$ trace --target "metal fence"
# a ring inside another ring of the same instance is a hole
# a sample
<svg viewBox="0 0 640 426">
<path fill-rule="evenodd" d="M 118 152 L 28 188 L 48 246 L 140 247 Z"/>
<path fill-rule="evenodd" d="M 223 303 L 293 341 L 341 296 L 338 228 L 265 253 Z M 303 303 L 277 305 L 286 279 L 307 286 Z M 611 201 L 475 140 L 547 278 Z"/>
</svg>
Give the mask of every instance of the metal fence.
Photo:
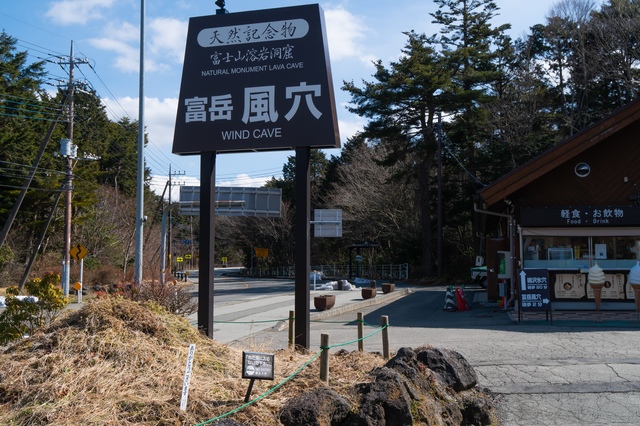
<svg viewBox="0 0 640 426">
<path fill-rule="evenodd" d="M 389 265 L 361 265 L 359 276 L 363 278 L 380 279 L 408 279 L 408 274 L 409 266 L 407 262 L 403 264 Z M 354 277 L 358 275 L 357 266 L 351 266 L 351 274 L 349 274 L 349 265 L 317 265 L 310 267 L 311 271 L 316 271 L 321 273 L 328 278 L 341 277 L 346 277 L 350 276 Z M 285 266 L 283 267 L 259 268 L 254 268 L 251 272 L 249 268 L 245 268 L 242 272 L 249 275 L 270 277 L 291 278 L 295 277 L 295 266 Z"/>
</svg>

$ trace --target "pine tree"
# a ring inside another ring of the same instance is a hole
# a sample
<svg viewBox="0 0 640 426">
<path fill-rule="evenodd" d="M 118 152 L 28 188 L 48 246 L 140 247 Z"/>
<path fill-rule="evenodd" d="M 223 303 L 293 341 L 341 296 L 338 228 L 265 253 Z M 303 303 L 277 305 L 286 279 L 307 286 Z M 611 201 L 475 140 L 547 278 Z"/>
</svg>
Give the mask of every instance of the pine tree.
<svg viewBox="0 0 640 426">
<path fill-rule="evenodd" d="M 358 88 L 353 82 L 345 83 L 343 89 L 350 93 L 352 98 L 350 111 L 370 120 L 365 129 L 364 136 L 375 142 L 388 144 L 390 148 L 385 163 L 390 165 L 412 159 L 409 163 L 413 165 L 404 174 L 404 178 L 418 181 L 417 198 L 420 211 L 421 247 L 415 248 L 421 252 L 420 261 L 420 274 L 433 275 L 432 249 L 431 196 L 431 186 L 430 177 L 437 148 L 434 120 L 444 101 L 441 94 L 449 88 L 451 72 L 444 64 L 443 60 L 434 47 L 435 39 L 412 32 L 405 33 L 408 37 L 408 42 L 402 51 L 403 55 L 399 61 L 391 63 L 387 70 L 379 60 L 376 64 L 375 82 L 364 82 L 364 88 Z"/>
</svg>

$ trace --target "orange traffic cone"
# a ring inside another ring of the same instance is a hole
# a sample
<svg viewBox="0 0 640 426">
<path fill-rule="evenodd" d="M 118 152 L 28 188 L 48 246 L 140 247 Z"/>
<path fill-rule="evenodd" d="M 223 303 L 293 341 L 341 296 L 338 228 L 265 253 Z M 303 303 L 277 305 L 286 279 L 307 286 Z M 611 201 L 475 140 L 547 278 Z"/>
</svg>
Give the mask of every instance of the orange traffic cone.
<svg viewBox="0 0 640 426">
<path fill-rule="evenodd" d="M 460 289 L 455 289 L 456 299 L 457 304 L 459 312 L 460 311 L 464 311 L 469 310 L 463 295 Z"/>
<path fill-rule="evenodd" d="M 462 286 L 462 287 L 459 291 L 462 299 L 463 305 L 464 303 L 465 310 L 470 310 L 471 308 L 467 302 L 467 298 L 465 293 L 464 286 Z"/>
</svg>

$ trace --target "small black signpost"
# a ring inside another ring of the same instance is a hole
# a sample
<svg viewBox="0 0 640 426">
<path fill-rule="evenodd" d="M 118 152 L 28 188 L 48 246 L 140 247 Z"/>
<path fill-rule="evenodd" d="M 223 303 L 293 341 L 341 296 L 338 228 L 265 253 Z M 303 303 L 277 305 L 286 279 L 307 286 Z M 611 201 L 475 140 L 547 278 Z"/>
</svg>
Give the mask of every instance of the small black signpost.
<svg viewBox="0 0 640 426">
<path fill-rule="evenodd" d="M 547 269 L 519 269 L 518 274 L 520 285 L 520 307 L 519 320 L 522 321 L 521 314 L 524 311 L 546 311 L 547 315 L 552 314 L 550 301 L 551 297 L 549 282 L 549 275 Z M 551 325 L 552 323 L 552 315 L 551 317 Z"/>
<path fill-rule="evenodd" d="M 265 353 L 247 352 L 243 351 L 242 379 L 250 379 L 249 386 L 245 398 L 245 402 L 249 402 L 252 389 L 255 380 L 274 380 L 274 354 Z"/>
<path fill-rule="evenodd" d="M 340 148 L 338 126 L 323 10 L 317 4 L 237 13 L 224 13 L 224 1 L 217 1 L 218 15 L 190 18 L 172 152 L 181 155 L 201 155 L 200 216 L 201 220 L 199 290 L 198 328 L 213 338 L 213 278 L 215 226 L 215 163 L 217 153 L 252 152 L 296 149 L 296 199 L 295 239 L 296 249 L 295 306 L 296 311 L 295 342 L 298 347 L 309 349 L 310 290 L 309 286 L 310 264 L 309 228 L 310 152 L 311 148 Z"/>
</svg>

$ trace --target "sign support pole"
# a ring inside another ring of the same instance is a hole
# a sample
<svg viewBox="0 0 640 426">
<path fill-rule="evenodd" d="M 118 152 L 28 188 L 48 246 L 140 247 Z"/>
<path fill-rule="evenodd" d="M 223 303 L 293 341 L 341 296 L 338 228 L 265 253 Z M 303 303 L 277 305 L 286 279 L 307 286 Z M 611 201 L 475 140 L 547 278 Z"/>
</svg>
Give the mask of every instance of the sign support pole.
<svg viewBox="0 0 640 426">
<path fill-rule="evenodd" d="M 82 301 L 83 280 L 83 268 L 84 256 L 80 261 L 80 282 L 81 286 L 80 290 L 77 290 L 77 297 L 78 303 L 81 303 Z"/>
<path fill-rule="evenodd" d="M 298 147 L 296 151 L 295 178 L 295 204 L 296 208 L 295 219 L 295 228 L 294 232 L 295 240 L 295 342 L 296 347 L 309 349 L 310 345 L 309 335 L 310 331 L 310 147 Z"/>
<path fill-rule="evenodd" d="M 214 248 L 215 238 L 215 170 L 216 152 L 201 153 L 201 162 L 200 225 L 200 254 L 202 258 L 199 267 L 198 329 L 205 333 L 209 338 L 213 338 L 214 292 L 214 270 L 215 252 Z"/>
</svg>

